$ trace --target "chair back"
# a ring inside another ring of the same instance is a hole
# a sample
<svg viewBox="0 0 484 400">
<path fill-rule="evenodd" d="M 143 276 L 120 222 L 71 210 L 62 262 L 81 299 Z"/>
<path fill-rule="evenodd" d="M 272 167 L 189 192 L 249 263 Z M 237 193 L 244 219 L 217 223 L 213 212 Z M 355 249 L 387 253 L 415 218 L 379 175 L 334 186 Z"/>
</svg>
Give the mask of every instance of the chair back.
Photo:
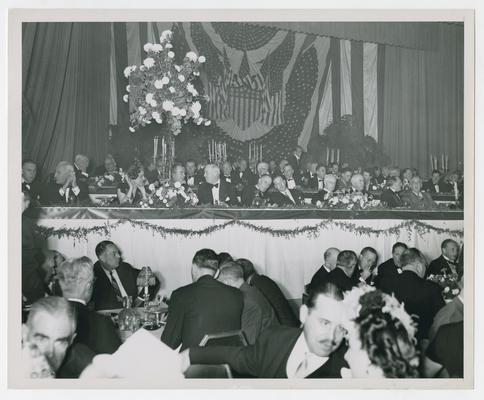
<svg viewBox="0 0 484 400">
<path fill-rule="evenodd" d="M 189 367 L 184 374 L 186 379 L 232 379 L 232 374 L 230 368 L 227 364 L 212 365 L 194 364 Z"/>
<path fill-rule="evenodd" d="M 202 339 L 200 343 L 200 347 L 217 345 L 220 346 L 247 346 L 248 344 L 247 340 L 244 334 L 240 329 L 235 331 L 229 331 L 212 334 L 206 334 Z"/>
</svg>

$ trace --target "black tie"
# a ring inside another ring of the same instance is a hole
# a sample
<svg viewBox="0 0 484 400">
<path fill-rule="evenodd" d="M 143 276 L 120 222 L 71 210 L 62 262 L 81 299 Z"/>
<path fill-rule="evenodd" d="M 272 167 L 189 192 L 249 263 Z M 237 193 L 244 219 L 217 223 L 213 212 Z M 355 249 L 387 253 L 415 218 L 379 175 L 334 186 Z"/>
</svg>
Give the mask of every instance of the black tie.
<svg viewBox="0 0 484 400">
<path fill-rule="evenodd" d="M 111 269 L 109 272 L 110 273 L 110 277 L 111 283 L 115 293 L 118 300 L 118 301 L 122 301 L 122 297 L 120 289 L 114 277 L 113 272 Z"/>
<path fill-rule="evenodd" d="M 212 188 L 218 188 L 219 186 L 218 182 L 217 184 L 212 184 Z"/>
</svg>

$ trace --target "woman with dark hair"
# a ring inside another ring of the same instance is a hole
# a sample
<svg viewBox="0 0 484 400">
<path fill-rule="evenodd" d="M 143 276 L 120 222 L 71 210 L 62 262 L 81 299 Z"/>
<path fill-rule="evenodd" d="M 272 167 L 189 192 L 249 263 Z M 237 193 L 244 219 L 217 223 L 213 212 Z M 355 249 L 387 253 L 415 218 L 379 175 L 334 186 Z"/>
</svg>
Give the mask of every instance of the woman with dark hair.
<svg viewBox="0 0 484 400">
<path fill-rule="evenodd" d="M 349 312 L 345 325 L 347 331 L 348 351 L 344 356 L 350 367 L 351 377 L 356 378 L 418 378 L 419 355 L 417 351 L 415 338 L 416 328 L 411 318 L 405 311 L 403 306 L 395 298 L 375 289 L 367 287 L 368 288 L 356 288 L 346 294 L 344 301 Z"/>
<path fill-rule="evenodd" d="M 122 182 L 118 185 L 117 190 L 117 194 L 118 200 L 120 204 L 136 204 L 143 200 L 147 200 L 147 195 L 146 191 L 145 186 L 147 182 L 144 175 L 144 171 L 143 167 L 139 164 L 134 164 L 129 167 L 126 173 L 123 178 Z"/>
</svg>

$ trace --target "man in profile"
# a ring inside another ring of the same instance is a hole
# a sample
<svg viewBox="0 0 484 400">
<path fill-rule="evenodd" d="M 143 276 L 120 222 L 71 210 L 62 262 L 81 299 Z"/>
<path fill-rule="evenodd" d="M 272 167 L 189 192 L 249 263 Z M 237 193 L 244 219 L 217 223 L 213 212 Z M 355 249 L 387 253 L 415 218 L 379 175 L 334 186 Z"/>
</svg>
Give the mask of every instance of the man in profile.
<svg viewBox="0 0 484 400">
<path fill-rule="evenodd" d="M 422 179 L 418 176 L 413 176 L 409 182 L 409 190 L 405 191 L 402 195 L 403 201 L 409 205 L 413 209 L 432 209 L 437 207 L 436 203 L 435 203 L 430 194 L 421 190 L 422 186 Z"/>
<path fill-rule="evenodd" d="M 224 263 L 220 270 L 219 275 L 217 279 L 224 284 L 237 288 L 242 292 L 244 305 L 241 320 L 241 328 L 249 344 L 254 344 L 257 339 L 263 331 L 269 327 L 279 324 L 272 307 L 262 293 L 256 288 L 245 282 L 242 267 L 234 261 Z"/>
<path fill-rule="evenodd" d="M 400 193 L 402 189 L 402 182 L 399 176 L 390 176 L 387 181 L 389 188 L 383 191 L 381 197 L 381 202 L 385 204 L 390 208 L 400 207 L 404 206 L 404 202 L 400 196 Z"/>
<path fill-rule="evenodd" d="M 385 287 L 388 279 L 393 280 L 401 271 L 401 256 L 408 248 L 407 244 L 400 242 L 396 242 L 392 247 L 392 257 L 387 260 L 378 266 L 376 272 L 376 276 L 374 280 L 375 286 L 382 291 L 386 292 Z"/>
<path fill-rule="evenodd" d="M 272 178 L 268 175 L 264 175 L 259 178 L 258 182 L 255 186 L 249 185 L 245 187 L 242 191 L 241 197 L 241 201 L 242 205 L 248 207 L 255 206 L 254 200 L 258 198 L 261 203 L 265 203 L 268 199 L 268 190 L 272 183 Z"/>
<path fill-rule="evenodd" d="M 22 327 L 22 339 L 24 344 L 29 343 L 36 346 L 40 352 L 45 357 L 53 371 L 57 372 L 63 361 L 67 350 L 72 344 L 76 336 L 76 311 L 67 300 L 61 297 L 56 297 L 52 296 L 42 298 L 32 305 L 27 321 Z"/>
<path fill-rule="evenodd" d="M 73 165 L 65 161 L 61 161 L 57 165 L 53 181 L 50 181 L 47 185 L 43 196 L 41 196 L 41 203 L 45 205 L 63 205 L 85 203 L 89 202 L 88 186 L 84 180 L 78 180 Z"/>
<path fill-rule="evenodd" d="M 36 181 L 37 173 L 37 167 L 36 163 L 32 160 L 29 159 L 22 162 L 22 176 L 21 180 L 22 184 L 22 192 L 29 192 L 30 198 L 35 204 L 39 200 L 40 190 L 39 184 L 37 179 Z"/>
<path fill-rule="evenodd" d="M 279 326 L 266 329 L 259 337 L 255 344 L 246 347 L 232 346 L 218 346 L 191 348 L 183 354 L 186 368 L 189 363 L 196 364 L 219 364 L 226 363 L 238 373 L 259 378 L 288 378 L 293 379 L 316 378 L 341 378 L 341 368 L 348 367 L 344 357 L 347 348 L 343 342 L 345 332 L 341 325 L 343 310 L 341 302 L 343 296 L 340 290 L 332 284 L 327 283 L 316 288 L 310 292 L 307 304 L 302 305 L 300 309 L 300 318 L 303 324 L 303 328 L 294 328 L 283 326 Z"/>
<path fill-rule="evenodd" d="M 327 281 L 335 285 L 342 291 L 348 291 L 357 285 L 353 277 L 354 272 L 357 265 L 357 257 L 356 253 L 350 250 L 343 250 L 338 254 L 337 258 L 336 267 L 332 271 L 328 273 L 327 277 Z"/>
<path fill-rule="evenodd" d="M 238 202 L 236 195 L 235 187 L 233 184 L 220 179 L 220 171 L 219 167 L 213 164 L 210 164 L 205 167 L 204 174 L 206 182 L 201 183 L 198 190 L 198 197 L 201 205 L 236 205 Z"/>
<path fill-rule="evenodd" d="M 323 255 L 324 261 L 323 265 L 316 272 L 313 276 L 309 284 L 306 288 L 307 292 L 308 292 L 310 288 L 313 288 L 322 284 L 326 282 L 328 274 L 334 269 L 336 268 L 337 262 L 337 258 L 340 252 L 338 248 L 331 247 L 326 250 Z"/>
<path fill-rule="evenodd" d="M 89 159 L 86 155 L 82 154 L 77 154 L 75 157 L 74 166 L 75 174 L 78 181 L 82 181 L 86 182 L 89 177 L 88 169 L 89 167 Z"/>
<path fill-rule="evenodd" d="M 451 239 L 445 239 L 441 244 L 441 255 L 430 263 L 425 276 L 433 275 L 456 274 L 460 274 L 458 263 L 457 261 L 459 256 L 459 246 L 457 242 Z"/>
<path fill-rule="evenodd" d="M 164 343 L 174 349 L 181 345 L 182 349 L 198 345 L 206 334 L 212 334 L 241 329 L 241 318 L 243 306 L 243 300 L 242 293 L 238 289 L 225 285 L 214 278 L 218 268 L 217 254 L 212 249 L 201 249 L 193 256 L 191 272 L 193 283 L 177 289 L 172 293 L 169 304 L 169 310 L 167 322 L 161 338 Z"/>
<path fill-rule="evenodd" d="M 303 195 L 299 190 L 295 189 L 289 189 L 286 185 L 286 181 L 282 177 L 278 176 L 274 178 L 273 183 L 276 190 L 270 194 L 270 203 L 279 207 L 290 206 L 295 206 L 303 204 L 304 200 Z"/>
</svg>

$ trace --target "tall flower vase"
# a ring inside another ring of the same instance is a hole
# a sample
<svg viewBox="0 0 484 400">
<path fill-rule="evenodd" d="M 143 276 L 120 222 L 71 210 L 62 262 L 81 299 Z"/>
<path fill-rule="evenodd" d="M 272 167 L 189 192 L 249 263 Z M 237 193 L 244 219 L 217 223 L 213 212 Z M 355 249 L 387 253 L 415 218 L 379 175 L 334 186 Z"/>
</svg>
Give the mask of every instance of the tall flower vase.
<svg viewBox="0 0 484 400">
<path fill-rule="evenodd" d="M 164 132 L 162 137 L 161 146 L 160 157 L 162 161 L 163 169 L 163 175 L 164 179 L 171 179 L 171 173 L 175 158 L 175 137 L 172 133 L 168 132 L 168 133 Z"/>
</svg>

